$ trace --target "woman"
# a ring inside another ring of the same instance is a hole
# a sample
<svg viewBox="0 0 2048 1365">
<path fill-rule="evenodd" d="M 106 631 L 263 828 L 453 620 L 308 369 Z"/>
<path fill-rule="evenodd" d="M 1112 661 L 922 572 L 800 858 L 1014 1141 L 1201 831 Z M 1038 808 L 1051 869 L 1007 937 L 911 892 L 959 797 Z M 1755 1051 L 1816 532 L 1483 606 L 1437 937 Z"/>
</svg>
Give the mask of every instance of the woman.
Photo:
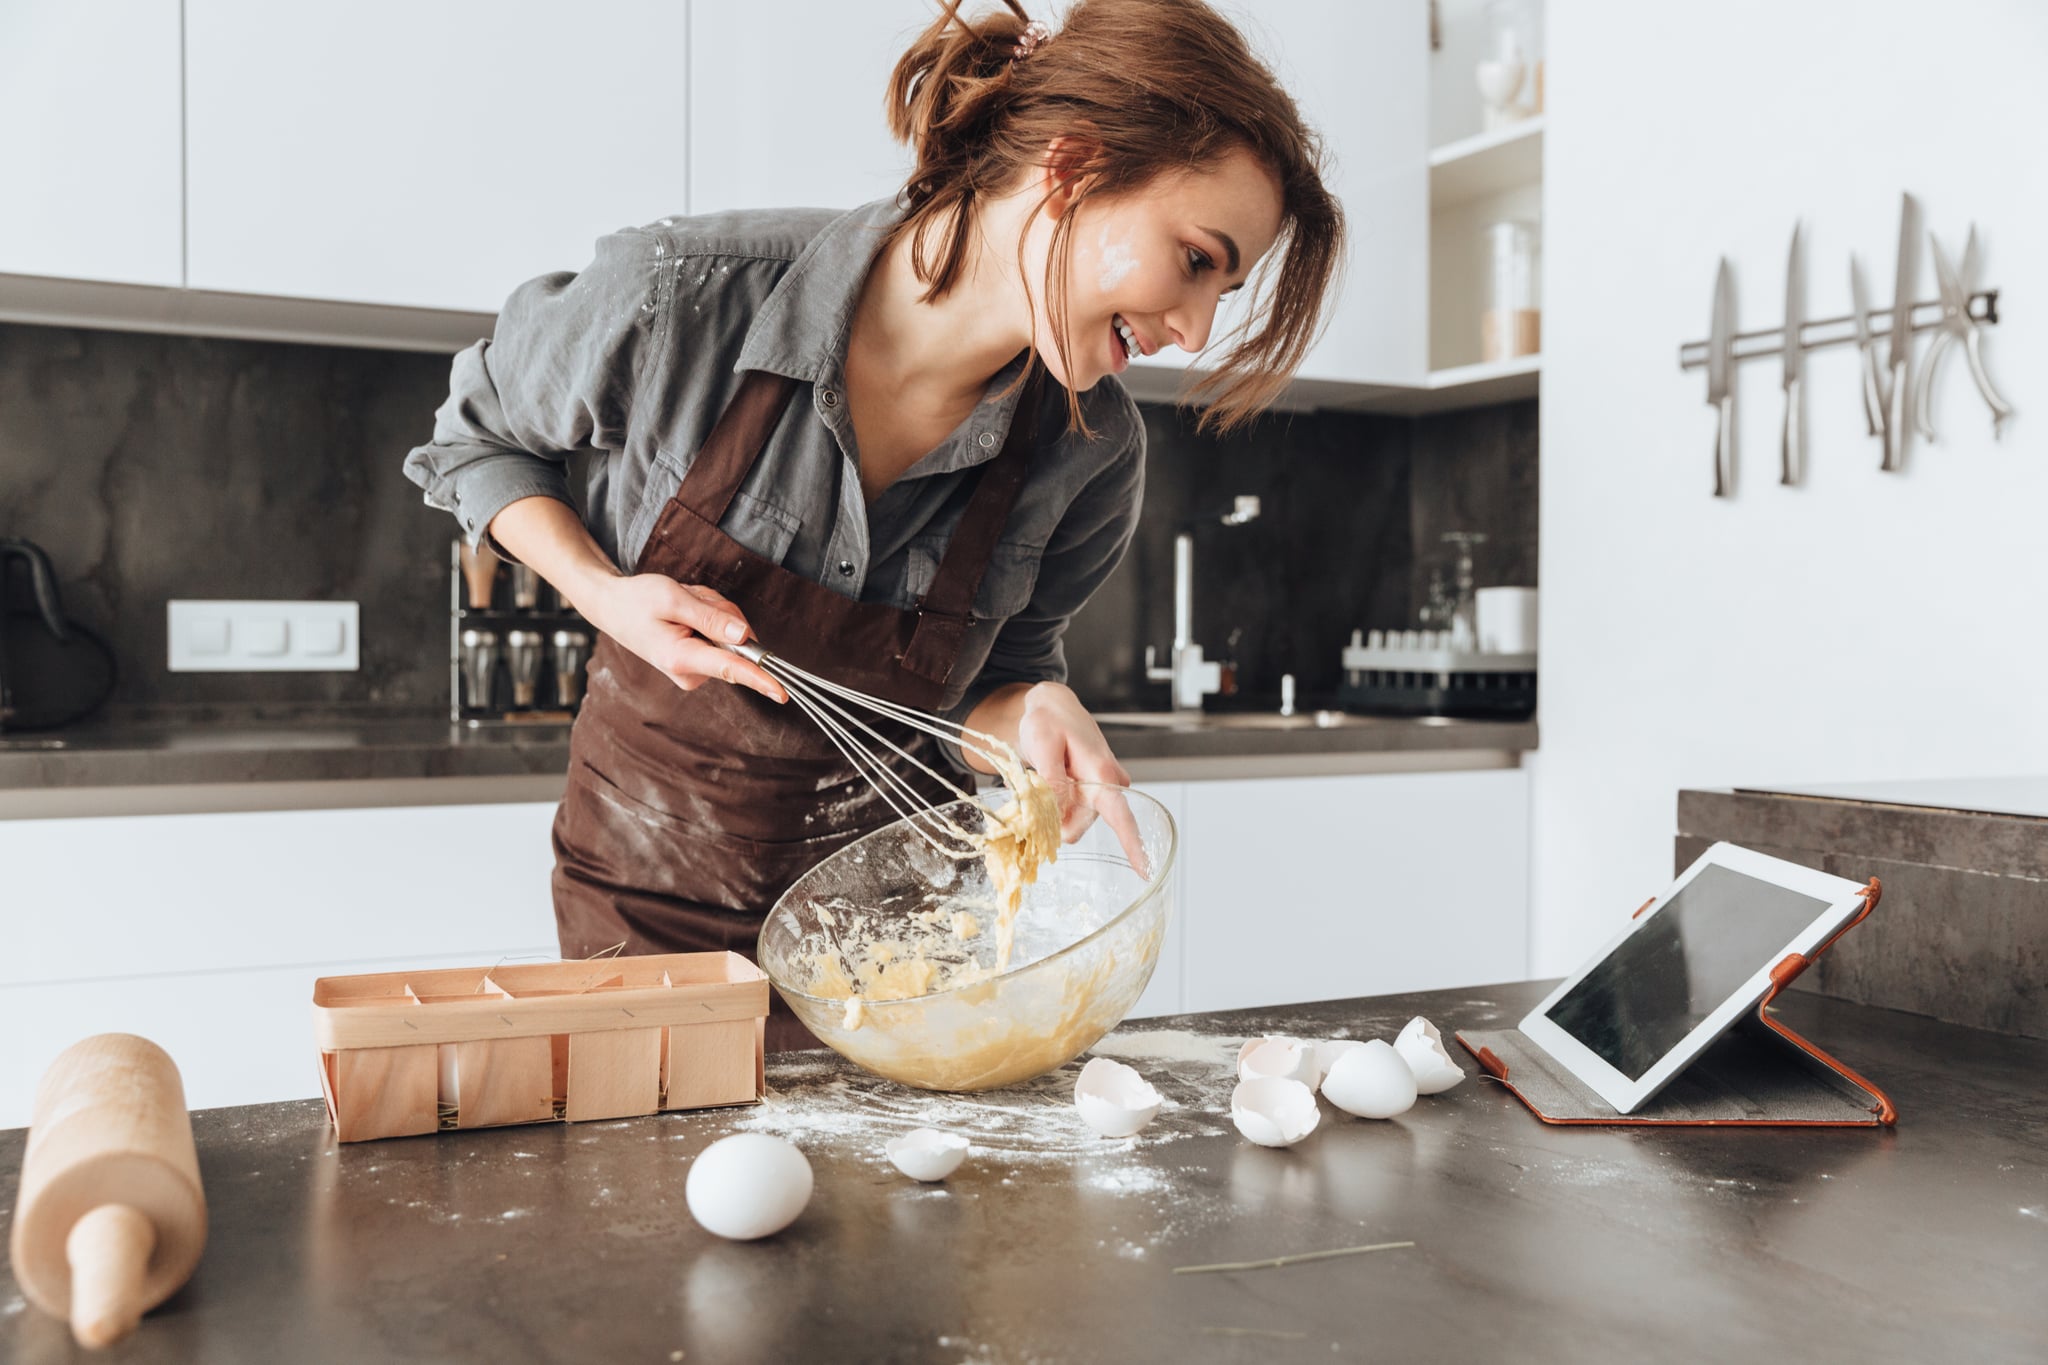
<svg viewBox="0 0 2048 1365">
<path fill-rule="evenodd" d="M 458 355 L 433 439 L 405 464 L 427 499 L 541 574 L 599 630 L 555 833 L 555 905 L 562 955 L 755 948 L 763 914 L 799 874 L 893 814 L 763 670 L 720 647 L 754 637 L 804 668 L 1003 737 L 1046 777 L 1125 785 L 1129 778 L 1064 680 L 1062 630 L 1127 549 L 1139 508 L 1145 436 L 1137 409 L 1114 378 L 1138 352 L 1206 346 L 1218 302 L 1277 250 L 1239 341 L 1208 382 L 1210 427 L 1238 424 L 1278 393 L 1308 347 L 1340 249 L 1341 214 L 1319 179 L 1317 141 L 1233 27 L 1199 0 L 1081 0 L 1056 36 L 1010 7 L 969 21 L 954 0 L 897 65 L 887 93 L 892 130 L 915 150 L 916 168 L 902 196 L 841 215 L 782 209 L 674 219 L 604 238 L 589 269 L 531 280 L 507 300 L 492 338 Z M 593 449 L 585 523 L 569 505 L 563 459 Z M 809 1043 L 777 1001 L 769 1046 Z M 901 735 L 929 763 L 939 745 Z"/>
</svg>

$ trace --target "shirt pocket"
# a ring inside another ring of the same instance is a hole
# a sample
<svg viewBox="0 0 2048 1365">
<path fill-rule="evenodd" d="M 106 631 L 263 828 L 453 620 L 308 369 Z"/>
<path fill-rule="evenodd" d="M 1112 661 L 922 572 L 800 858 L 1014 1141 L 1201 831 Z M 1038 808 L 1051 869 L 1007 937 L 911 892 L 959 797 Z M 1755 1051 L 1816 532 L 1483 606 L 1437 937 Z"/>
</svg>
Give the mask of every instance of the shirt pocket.
<svg viewBox="0 0 2048 1365">
<path fill-rule="evenodd" d="M 802 524 L 799 514 L 768 500 L 742 490 L 736 492 L 720 528 L 750 550 L 778 564 L 783 562 Z"/>
<path fill-rule="evenodd" d="M 1032 598 L 1043 552 L 1041 547 L 1003 540 L 995 546 L 976 595 L 974 614 L 980 620 L 1000 623 L 1023 611 Z M 907 548 L 904 589 L 901 604 L 905 609 L 916 608 L 932 587 L 948 543 L 946 536 L 928 535 L 913 538 Z"/>
</svg>

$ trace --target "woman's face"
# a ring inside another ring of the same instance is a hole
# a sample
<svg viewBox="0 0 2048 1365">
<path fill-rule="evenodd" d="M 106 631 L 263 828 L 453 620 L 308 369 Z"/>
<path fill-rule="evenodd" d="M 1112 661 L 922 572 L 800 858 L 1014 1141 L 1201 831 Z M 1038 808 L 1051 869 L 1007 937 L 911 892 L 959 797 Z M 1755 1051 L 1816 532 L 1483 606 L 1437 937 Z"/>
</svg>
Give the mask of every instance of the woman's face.
<svg viewBox="0 0 2048 1365">
<path fill-rule="evenodd" d="M 1281 196 L 1276 180 L 1250 152 L 1238 149 L 1204 172 L 1164 176 L 1128 196 L 1088 199 L 1076 206 L 1065 302 L 1069 354 L 1062 359 L 1044 299 L 1052 213 L 1065 207 L 1056 199 L 1030 228 L 1037 268 L 1027 270 L 1035 313 L 1034 343 L 1053 377 L 1075 392 L 1088 390 L 1106 375 L 1122 373 L 1136 354 L 1151 355 L 1170 345 L 1194 353 L 1207 346 L 1220 298 L 1238 287 L 1275 242 L 1281 227 Z"/>
</svg>

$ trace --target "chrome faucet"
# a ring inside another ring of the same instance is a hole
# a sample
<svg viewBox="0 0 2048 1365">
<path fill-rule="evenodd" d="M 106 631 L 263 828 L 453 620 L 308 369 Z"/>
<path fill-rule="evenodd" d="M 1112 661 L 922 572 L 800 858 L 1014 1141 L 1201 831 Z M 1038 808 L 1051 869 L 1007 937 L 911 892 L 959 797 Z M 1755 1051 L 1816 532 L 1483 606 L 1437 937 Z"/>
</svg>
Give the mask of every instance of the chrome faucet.
<svg viewBox="0 0 2048 1365">
<path fill-rule="evenodd" d="M 1192 639 L 1194 552 L 1194 529 L 1212 523 L 1206 518 L 1186 523 L 1176 535 L 1174 545 L 1174 631 L 1170 667 L 1156 667 L 1156 650 L 1148 644 L 1145 655 L 1145 676 L 1148 681 L 1171 683 L 1173 710 L 1200 710 L 1203 696 L 1221 691 L 1221 664 L 1205 660 L 1202 647 Z M 1240 526 L 1257 518 L 1262 510 L 1259 496 L 1237 495 L 1230 510 L 1215 519 L 1217 525 Z"/>
</svg>

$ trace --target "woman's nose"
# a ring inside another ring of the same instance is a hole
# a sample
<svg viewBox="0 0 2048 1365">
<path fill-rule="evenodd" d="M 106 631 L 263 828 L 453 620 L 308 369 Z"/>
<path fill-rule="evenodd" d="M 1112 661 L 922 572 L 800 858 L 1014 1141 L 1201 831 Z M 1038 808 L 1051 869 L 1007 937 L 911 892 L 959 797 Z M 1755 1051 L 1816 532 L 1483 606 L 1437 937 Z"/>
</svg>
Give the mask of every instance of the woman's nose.
<svg viewBox="0 0 2048 1365">
<path fill-rule="evenodd" d="M 1219 302 L 1219 294 L 1203 290 L 1167 317 L 1166 323 L 1180 349 L 1191 354 L 1202 351 L 1207 345 Z"/>
</svg>

